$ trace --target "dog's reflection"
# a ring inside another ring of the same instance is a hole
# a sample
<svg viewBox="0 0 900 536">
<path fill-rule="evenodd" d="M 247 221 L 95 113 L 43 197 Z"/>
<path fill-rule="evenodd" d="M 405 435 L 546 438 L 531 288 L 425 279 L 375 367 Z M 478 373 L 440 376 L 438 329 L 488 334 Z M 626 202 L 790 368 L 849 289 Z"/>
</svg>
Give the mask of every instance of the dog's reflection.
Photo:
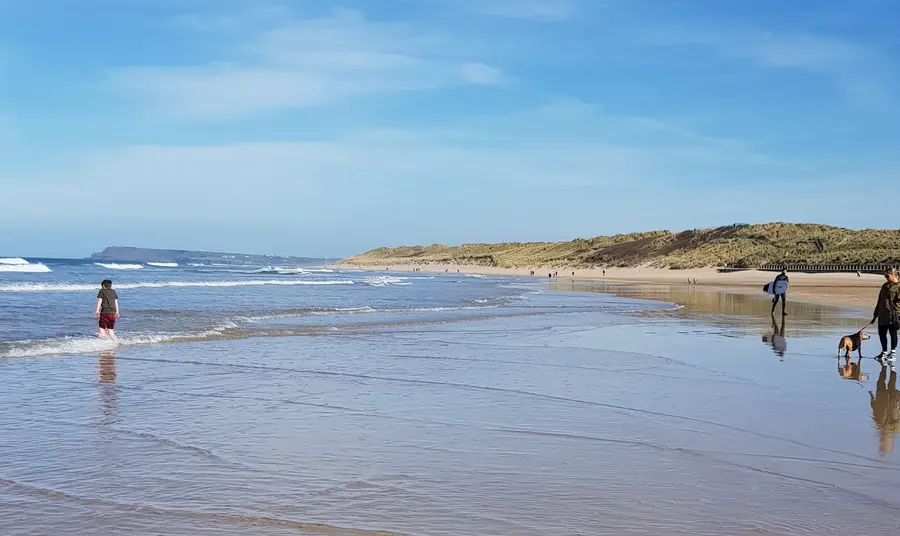
<svg viewBox="0 0 900 536">
<path fill-rule="evenodd" d="M 900 391 L 896 389 L 897 379 L 896 370 L 891 369 L 888 377 L 888 367 L 882 367 L 878 380 L 875 393 L 869 392 L 874 424 L 880 433 L 880 442 L 879 449 L 881 453 L 889 453 L 894 451 L 896 434 L 900 433 Z"/>
<path fill-rule="evenodd" d="M 771 334 L 763 335 L 762 339 L 763 343 L 767 344 L 772 347 L 775 354 L 779 356 L 782 362 L 786 353 L 787 345 L 785 334 L 786 322 L 786 318 L 782 316 L 782 321 L 780 327 L 774 315 L 772 315 L 772 319 Z"/>
<path fill-rule="evenodd" d="M 842 366 L 841 359 L 839 356 L 837 370 L 839 375 L 843 378 L 854 381 L 860 382 L 868 380 L 868 375 L 861 370 L 861 358 L 854 363 L 849 357 L 845 358 L 845 362 Z"/>
</svg>

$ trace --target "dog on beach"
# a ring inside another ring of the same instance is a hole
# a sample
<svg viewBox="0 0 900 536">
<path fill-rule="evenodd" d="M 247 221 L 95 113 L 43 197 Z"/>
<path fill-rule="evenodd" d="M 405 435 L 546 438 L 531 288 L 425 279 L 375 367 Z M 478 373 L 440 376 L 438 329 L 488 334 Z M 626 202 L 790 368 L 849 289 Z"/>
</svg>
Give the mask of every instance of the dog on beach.
<svg viewBox="0 0 900 536">
<path fill-rule="evenodd" d="M 854 334 L 843 336 L 840 340 L 838 348 L 838 357 L 841 357 L 841 352 L 845 352 L 845 357 L 848 363 L 849 361 L 851 352 L 855 351 L 858 352 L 859 358 L 862 359 L 861 350 L 861 342 L 870 338 L 863 327 L 863 329 Z"/>
</svg>

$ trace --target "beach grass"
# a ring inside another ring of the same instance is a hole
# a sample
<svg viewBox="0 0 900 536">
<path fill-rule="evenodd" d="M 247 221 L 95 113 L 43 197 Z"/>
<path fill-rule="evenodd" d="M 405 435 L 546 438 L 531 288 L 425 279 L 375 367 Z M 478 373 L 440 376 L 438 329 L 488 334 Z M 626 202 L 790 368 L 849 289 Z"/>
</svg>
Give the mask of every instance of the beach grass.
<svg viewBox="0 0 900 536">
<path fill-rule="evenodd" d="M 825 225 L 781 222 L 761 224 L 738 224 L 708 229 L 698 229 L 675 232 L 665 230 L 577 239 L 566 242 L 501 243 L 495 244 L 475 243 L 456 246 L 433 245 L 380 248 L 344 259 L 342 263 L 366 266 L 401 264 L 451 264 L 508 268 L 549 267 L 582 267 L 595 266 L 624 267 L 645 266 L 658 268 L 689 269 L 729 265 L 751 267 L 772 263 L 802 263 L 811 264 L 834 263 L 900 263 L 900 230 L 855 230 Z"/>
</svg>

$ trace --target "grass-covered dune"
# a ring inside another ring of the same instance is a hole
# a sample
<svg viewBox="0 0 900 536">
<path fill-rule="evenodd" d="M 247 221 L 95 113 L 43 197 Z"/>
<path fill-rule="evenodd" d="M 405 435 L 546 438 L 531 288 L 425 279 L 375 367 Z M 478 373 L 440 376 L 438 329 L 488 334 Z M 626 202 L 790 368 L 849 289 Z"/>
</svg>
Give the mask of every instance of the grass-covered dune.
<svg viewBox="0 0 900 536">
<path fill-rule="evenodd" d="M 856 230 L 816 224 L 769 223 L 755 225 L 739 224 L 717 228 L 676 232 L 666 230 L 598 237 L 561 242 L 516 243 L 413 246 L 381 248 L 343 259 L 342 263 L 363 266 L 417 264 L 448 264 L 490 266 L 506 268 L 607 266 L 612 267 L 648 266 L 661 268 L 682 269 L 722 266 L 727 264 L 750 267 L 771 263 L 900 263 L 900 230 Z"/>
</svg>

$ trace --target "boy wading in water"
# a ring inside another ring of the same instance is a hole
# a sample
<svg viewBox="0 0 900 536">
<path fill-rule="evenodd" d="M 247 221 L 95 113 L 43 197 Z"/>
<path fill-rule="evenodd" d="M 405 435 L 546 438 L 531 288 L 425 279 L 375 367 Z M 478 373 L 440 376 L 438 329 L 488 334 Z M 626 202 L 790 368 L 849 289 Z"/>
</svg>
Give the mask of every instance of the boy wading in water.
<svg viewBox="0 0 900 536">
<path fill-rule="evenodd" d="M 119 317 L 119 310 L 118 297 L 116 291 L 112 289 L 112 281 L 107 279 L 102 281 L 100 290 L 97 297 L 97 302 L 94 317 L 99 319 L 99 327 L 98 334 L 99 338 L 104 339 L 108 338 L 115 339 L 114 329 L 116 321 Z"/>
</svg>

